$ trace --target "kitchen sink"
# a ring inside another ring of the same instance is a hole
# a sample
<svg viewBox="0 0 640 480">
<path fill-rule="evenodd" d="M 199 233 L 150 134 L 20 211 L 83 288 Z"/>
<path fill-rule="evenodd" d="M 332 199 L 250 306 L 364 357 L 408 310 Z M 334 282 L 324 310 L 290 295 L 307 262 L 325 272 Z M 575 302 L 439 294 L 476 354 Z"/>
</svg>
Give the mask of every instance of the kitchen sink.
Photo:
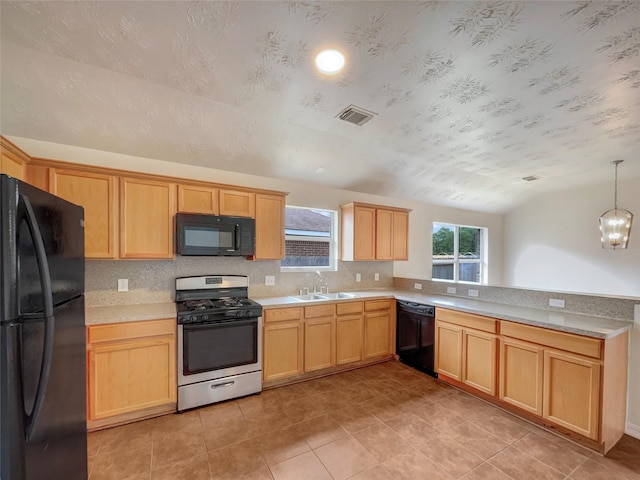
<svg viewBox="0 0 640 480">
<path fill-rule="evenodd" d="M 310 293 L 310 294 L 299 295 L 295 296 L 288 297 L 297 301 L 305 301 L 322 300 L 326 300 L 329 298 L 323 295 Z"/>
<path fill-rule="evenodd" d="M 320 295 L 327 299 L 347 299 L 354 298 L 358 297 L 354 294 L 342 292 L 338 292 L 336 293 L 332 293 L 324 294 Z"/>
<path fill-rule="evenodd" d="M 306 301 L 325 300 L 348 299 L 358 297 L 354 294 L 342 292 L 337 292 L 335 293 L 325 293 L 321 294 L 317 293 L 312 293 L 301 295 L 292 296 L 288 297 L 297 301 Z"/>
</svg>

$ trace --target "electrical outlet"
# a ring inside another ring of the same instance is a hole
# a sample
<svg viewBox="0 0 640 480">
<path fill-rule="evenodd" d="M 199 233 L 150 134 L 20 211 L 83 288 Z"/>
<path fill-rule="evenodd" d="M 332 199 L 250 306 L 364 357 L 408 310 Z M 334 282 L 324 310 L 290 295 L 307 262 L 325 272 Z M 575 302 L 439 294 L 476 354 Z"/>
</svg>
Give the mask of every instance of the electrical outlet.
<svg viewBox="0 0 640 480">
<path fill-rule="evenodd" d="M 129 290 L 128 285 L 128 279 L 118 279 L 118 292 L 125 292 Z"/>
<path fill-rule="evenodd" d="M 266 275 L 268 276 L 265 276 L 265 286 L 274 286 L 275 284 L 275 276 L 270 275 Z"/>
<path fill-rule="evenodd" d="M 417 290 L 422 290 L 422 284 L 420 283 L 414 283 L 414 288 Z"/>
<path fill-rule="evenodd" d="M 379 281 L 379 273 L 375 272 L 377 273 L 374 273 L 374 281 Z"/>
<path fill-rule="evenodd" d="M 356 273 L 356 277 L 355 281 L 357 282 L 361 282 L 361 275 L 360 273 Z"/>
<path fill-rule="evenodd" d="M 474 289 L 469 289 L 468 292 L 468 296 L 471 297 L 478 297 L 479 293 L 479 291 Z"/>
<path fill-rule="evenodd" d="M 456 287 L 447 287 L 447 293 L 451 294 L 455 294 L 457 290 L 456 291 Z"/>
<path fill-rule="evenodd" d="M 549 299 L 549 306 L 554 307 L 560 308 L 564 308 L 565 306 L 565 301 L 560 299 L 555 299 L 551 298 L 553 299 Z"/>
</svg>

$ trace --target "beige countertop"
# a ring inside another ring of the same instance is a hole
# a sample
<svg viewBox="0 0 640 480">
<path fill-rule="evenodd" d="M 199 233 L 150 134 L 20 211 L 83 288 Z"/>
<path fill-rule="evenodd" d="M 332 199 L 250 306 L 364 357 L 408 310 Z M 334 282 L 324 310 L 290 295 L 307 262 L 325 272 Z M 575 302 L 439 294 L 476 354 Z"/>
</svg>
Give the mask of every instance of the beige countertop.
<svg viewBox="0 0 640 480">
<path fill-rule="evenodd" d="M 631 329 L 634 323 L 611 318 L 577 314 L 559 310 L 547 310 L 481 301 L 451 296 L 423 294 L 411 291 L 387 289 L 370 291 L 356 291 L 348 292 L 356 296 L 350 299 L 330 300 L 347 302 L 362 299 L 385 298 L 393 297 L 399 300 L 403 300 L 472 313 L 515 322 L 598 338 L 611 338 Z M 315 304 L 323 300 L 299 301 L 291 297 L 275 297 L 271 298 L 254 299 L 266 308 L 302 306 Z"/>
<path fill-rule="evenodd" d="M 354 298 L 323 300 L 299 301 L 289 296 L 262 298 L 254 299 L 266 309 L 272 308 L 313 305 L 323 301 L 346 302 L 360 299 L 393 298 L 483 315 L 505 320 L 598 338 L 611 338 L 633 328 L 633 322 L 610 318 L 571 313 L 559 310 L 547 310 L 481 301 L 452 296 L 423 294 L 411 291 L 388 289 L 365 291 L 350 291 Z M 152 320 L 176 317 L 176 307 L 174 302 L 124 305 L 96 306 L 85 307 L 85 325 L 91 325 L 124 322 Z"/>
<path fill-rule="evenodd" d="M 124 322 L 152 320 L 171 318 L 176 318 L 176 306 L 174 302 L 164 302 L 160 303 L 121 305 L 99 306 L 89 306 L 85 308 L 85 325 L 91 325 Z"/>
</svg>

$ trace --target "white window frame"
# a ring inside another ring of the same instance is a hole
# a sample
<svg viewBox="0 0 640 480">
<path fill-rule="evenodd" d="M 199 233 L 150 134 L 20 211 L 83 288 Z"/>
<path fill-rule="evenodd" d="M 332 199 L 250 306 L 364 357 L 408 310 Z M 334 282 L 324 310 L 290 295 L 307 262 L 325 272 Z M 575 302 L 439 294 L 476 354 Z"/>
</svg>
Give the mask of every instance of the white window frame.
<svg viewBox="0 0 640 480">
<path fill-rule="evenodd" d="M 431 269 L 432 281 L 454 283 L 480 285 L 487 284 L 487 242 L 488 232 L 486 227 L 482 227 L 467 225 L 463 225 L 434 221 L 432 224 L 432 233 L 433 231 L 433 225 L 441 225 L 453 227 L 454 231 L 454 256 L 453 260 L 433 260 L 433 252 L 431 255 L 432 265 L 444 265 L 453 263 L 453 272 L 454 276 L 453 280 L 436 278 L 433 278 L 433 268 Z M 480 230 L 480 258 L 474 259 L 460 258 L 459 253 L 459 229 L 462 228 L 471 228 Z M 480 270 L 480 280 L 477 282 L 460 280 L 459 265 L 467 263 L 478 263 Z"/>
<path fill-rule="evenodd" d="M 305 207 L 286 205 L 287 208 L 296 208 L 308 210 L 320 210 L 331 213 L 331 231 L 329 236 L 287 235 L 285 230 L 285 240 L 313 241 L 324 242 L 329 239 L 329 266 L 284 266 L 280 266 L 280 272 L 296 272 L 337 271 L 338 257 L 338 211 L 323 208 Z"/>
</svg>

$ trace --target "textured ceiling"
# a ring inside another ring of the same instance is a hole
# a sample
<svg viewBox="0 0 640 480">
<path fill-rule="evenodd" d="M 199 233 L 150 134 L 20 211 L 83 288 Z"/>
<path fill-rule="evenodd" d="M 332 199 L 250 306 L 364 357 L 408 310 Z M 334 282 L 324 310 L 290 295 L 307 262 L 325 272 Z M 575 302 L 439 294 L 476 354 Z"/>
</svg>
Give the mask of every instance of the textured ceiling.
<svg viewBox="0 0 640 480">
<path fill-rule="evenodd" d="M 619 176 L 640 179 L 640 2 L 636 1 L 481 2 L 455 1 L 379 2 L 246 1 L 238 2 L 1 2 L 1 122 L 3 134 L 285 179 L 298 179 L 342 188 L 491 212 L 503 212 L 540 193 L 612 181 L 614 159 L 625 159 Z M 314 71 L 312 55 L 324 46 L 338 47 L 348 55 L 346 70 L 336 77 L 324 77 Z M 378 114 L 361 128 L 335 118 L 337 113 L 351 103 Z M 521 179 L 532 174 L 542 178 L 529 184 Z"/>
</svg>

